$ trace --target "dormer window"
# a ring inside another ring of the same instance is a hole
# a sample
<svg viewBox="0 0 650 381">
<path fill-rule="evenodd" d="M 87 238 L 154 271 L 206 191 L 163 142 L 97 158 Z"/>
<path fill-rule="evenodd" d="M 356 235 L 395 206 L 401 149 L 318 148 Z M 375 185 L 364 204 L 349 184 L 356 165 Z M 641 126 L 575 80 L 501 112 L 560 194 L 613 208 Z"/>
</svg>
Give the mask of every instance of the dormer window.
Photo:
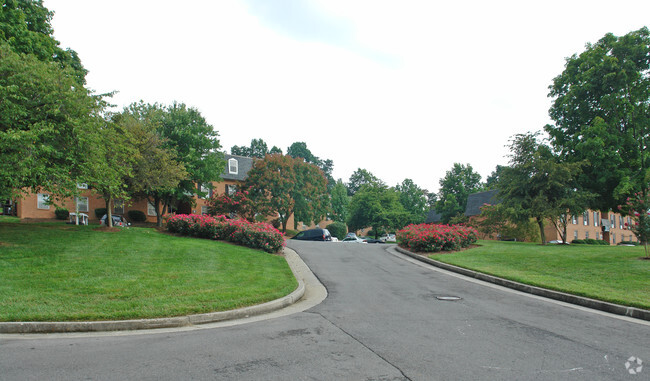
<svg viewBox="0 0 650 381">
<path fill-rule="evenodd" d="M 233 158 L 232 158 L 228 160 L 228 170 L 229 174 L 238 174 L 238 160 Z"/>
</svg>

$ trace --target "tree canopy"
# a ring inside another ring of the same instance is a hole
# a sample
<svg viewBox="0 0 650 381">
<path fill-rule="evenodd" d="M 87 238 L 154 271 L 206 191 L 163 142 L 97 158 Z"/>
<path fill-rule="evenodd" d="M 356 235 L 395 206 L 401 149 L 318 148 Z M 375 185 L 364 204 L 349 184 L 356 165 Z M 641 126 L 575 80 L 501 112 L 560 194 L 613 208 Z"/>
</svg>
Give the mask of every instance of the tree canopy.
<svg viewBox="0 0 650 381">
<path fill-rule="evenodd" d="M 232 147 L 230 153 L 233 155 L 237 155 L 241 156 L 259 158 L 263 158 L 270 153 L 267 145 L 265 141 L 261 139 L 252 139 L 249 147 L 241 146 L 236 145 Z"/>
<path fill-rule="evenodd" d="M 428 203 L 427 192 L 418 186 L 410 179 L 405 179 L 402 183 L 397 185 L 395 188 L 399 195 L 399 200 L 405 210 L 410 216 L 410 223 L 421 223 L 425 221 L 428 210 Z"/>
<path fill-rule="evenodd" d="M 407 224 L 410 216 L 405 210 L 399 200 L 399 194 L 394 188 L 390 188 L 383 184 L 376 183 L 372 184 L 366 184 L 359 189 L 352 198 L 349 207 L 349 212 L 348 225 L 351 231 L 359 230 L 371 226 L 376 236 L 382 231 L 395 230 L 401 228 Z"/>
<path fill-rule="evenodd" d="M 250 187 L 250 198 L 254 201 L 259 212 L 267 214 L 277 213 L 283 231 L 286 231 L 286 225 L 292 214 L 297 213 L 293 220 L 301 220 L 305 222 L 320 221 L 320 218 L 326 216 L 328 203 L 325 175 L 314 164 L 306 163 L 302 158 L 294 158 L 288 155 L 270 154 L 263 160 L 256 160 L 253 167 L 249 172 L 245 185 Z"/>
<path fill-rule="evenodd" d="M 383 186 L 383 182 L 377 177 L 367 170 L 366 169 L 358 168 L 350 177 L 348 183 L 348 195 L 353 196 L 363 185 L 382 184 Z"/>
<path fill-rule="evenodd" d="M 469 194 L 477 192 L 483 189 L 481 182 L 481 175 L 475 172 L 470 164 L 465 165 L 454 162 L 452 169 L 448 170 L 444 178 L 439 180 L 440 189 L 437 195 L 436 212 L 441 214 L 441 221 L 446 224 L 454 217 L 463 215 L 465 211 Z"/>
<path fill-rule="evenodd" d="M 544 127 L 551 137 L 551 143 L 562 159 L 571 162 L 579 162 L 586 160 L 590 163 L 579 177 L 579 182 L 584 188 L 597 195 L 590 204 L 593 209 L 608 210 L 614 209 L 623 202 L 628 195 L 645 190 L 650 179 L 648 141 L 650 130 L 650 32 L 646 27 L 619 37 L 607 34 L 595 44 L 587 44 L 585 52 L 567 58 L 564 71 L 553 80 L 549 94 L 554 100 L 549 114 L 556 124 Z"/>
</svg>

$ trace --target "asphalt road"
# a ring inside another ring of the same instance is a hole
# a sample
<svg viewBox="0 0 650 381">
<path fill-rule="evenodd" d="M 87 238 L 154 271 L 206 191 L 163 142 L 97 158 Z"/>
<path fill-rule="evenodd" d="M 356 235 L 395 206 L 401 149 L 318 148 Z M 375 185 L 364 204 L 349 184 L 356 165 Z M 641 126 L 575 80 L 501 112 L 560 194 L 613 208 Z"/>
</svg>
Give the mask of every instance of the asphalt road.
<svg viewBox="0 0 650 381">
<path fill-rule="evenodd" d="M 290 246 L 297 251 L 325 286 L 329 294 L 323 302 L 305 311 L 273 319 L 217 328 L 109 336 L 64 336 L 17 338 L 5 335 L 0 338 L 0 380 L 175 380 L 184 379 L 263 380 L 569 380 L 650 380 L 650 323 L 589 311 L 471 281 L 414 263 L 395 253 L 388 252 L 385 245 L 290 242 Z M 637 375 L 631 375 L 625 364 L 636 370 L 638 365 L 632 357 L 647 361 Z M 456 301 L 438 300 L 441 295 L 461 297 Z"/>
</svg>

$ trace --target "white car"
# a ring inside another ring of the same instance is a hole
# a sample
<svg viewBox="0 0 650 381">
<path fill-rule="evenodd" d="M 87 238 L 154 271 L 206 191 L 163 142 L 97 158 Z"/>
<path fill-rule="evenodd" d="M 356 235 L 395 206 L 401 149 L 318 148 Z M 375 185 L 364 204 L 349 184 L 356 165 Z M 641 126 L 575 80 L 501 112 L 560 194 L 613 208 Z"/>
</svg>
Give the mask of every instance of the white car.
<svg viewBox="0 0 650 381">
<path fill-rule="evenodd" d="M 381 236 L 380 239 L 383 242 L 396 242 L 396 238 L 395 234 L 385 234 Z"/>
<path fill-rule="evenodd" d="M 367 243 L 363 240 L 355 236 L 353 237 L 347 237 L 340 242 L 342 242 L 362 243 Z"/>
</svg>

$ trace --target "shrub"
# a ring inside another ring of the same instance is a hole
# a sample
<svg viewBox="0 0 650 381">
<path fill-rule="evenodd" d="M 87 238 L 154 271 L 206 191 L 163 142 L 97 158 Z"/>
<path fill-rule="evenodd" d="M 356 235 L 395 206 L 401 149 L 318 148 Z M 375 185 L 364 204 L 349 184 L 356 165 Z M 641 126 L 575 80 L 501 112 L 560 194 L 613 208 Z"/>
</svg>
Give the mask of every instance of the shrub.
<svg viewBox="0 0 650 381">
<path fill-rule="evenodd" d="M 249 247 L 255 249 L 259 249 L 271 253 L 279 252 L 285 244 L 284 238 L 278 230 L 269 224 L 265 223 L 252 223 L 246 220 L 240 219 L 231 220 L 221 216 L 214 217 L 202 215 L 172 215 L 167 222 L 167 229 L 171 232 L 184 235 L 217 240 L 224 240 Z"/>
<path fill-rule="evenodd" d="M 632 245 L 636 246 L 640 243 L 632 241 L 631 241 L 622 241 L 617 244 L 622 245 Z"/>
<path fill-rule="evenodd" d="M 58 220 L 67 220 L 69 217 L 69 212 L 67 209 L 63 208 L 56 208 L 55 211 L 55 215 Z"/>
<path fill-rule="evenodd" d="M 345 223 L 339 222 L 335 222 L 327 226 L 328 231 L 330 231 L 331 235 L 338 238 L 340 240 L 344 239 L 346 236 L 348 231 L 347 227 Z"/>
<path fill-rule="evenodd" d="M 575 239 L 570 243 L 575 244 L 579 244 L 598 245 L 609 245 L 609 242 L 604 240 L 590 239 L 583 239 L 585 240 L 579 239 Z"/>
<path fill-rule="evenodd" d="M 586 244 L 585 240 L 579 239 L 575 239 L 570 243 L 575 244 Z"/>
<path fill-rule="evenodd" d="M 127 212 L 128 219 L 132 221 L 133 222 L 145 222 L 146 220 L 146 216 L 144 212 L 137 210 L 131 210 Z"/>
<path fill-rule="evenodd" d="M 397 232 L 397 238 L 400 246 L 416 252 L 429 252 L 452 251 L 467 247 L 477 241 L 477 234 L 476 229 L 462 225 L 438 225 L 421 224 L 417 225 L 410 225 Z"/>
<path fill-rule="evenodd" d="M 101 219 L 106 213 L 107 215 L 107 209 L 105 208 L 98 208 L 94 210 L 95 217 L 98 219 Z"/>
</svg>

